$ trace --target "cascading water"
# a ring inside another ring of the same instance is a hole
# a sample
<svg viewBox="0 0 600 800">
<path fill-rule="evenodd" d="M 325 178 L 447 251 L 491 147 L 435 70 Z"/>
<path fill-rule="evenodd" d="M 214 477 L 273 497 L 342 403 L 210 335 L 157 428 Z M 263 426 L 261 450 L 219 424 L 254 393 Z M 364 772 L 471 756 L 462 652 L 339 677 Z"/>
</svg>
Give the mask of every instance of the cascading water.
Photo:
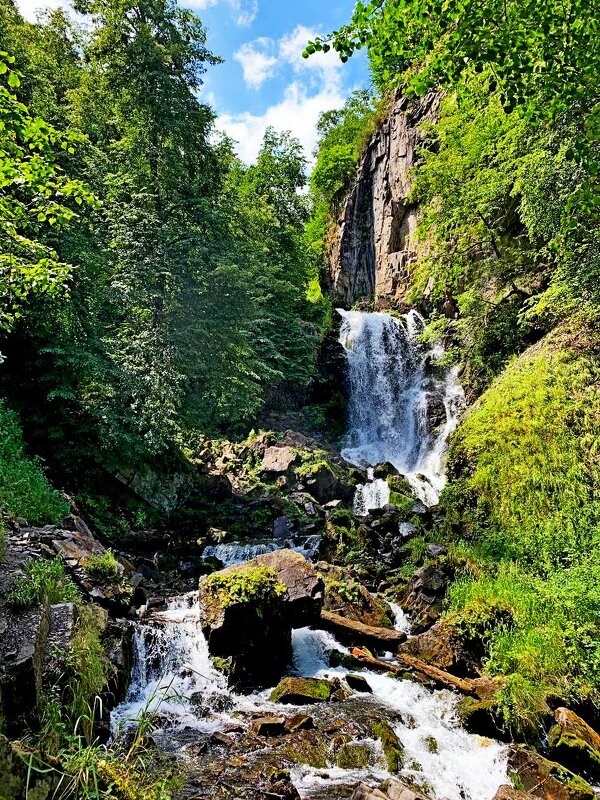
<svg viewBox="0 0 600 800">
<path fill-rule="evenodd" d="M 346 311 L 339 309 L 342 320 L 339 340 L 347 352 L 349 393 L 349 426 L 342 457 L 360 467 L 372 467 L 383 462 L 390 462 L 408 480 L 418 498 L 427 505 L 435 505 L 445 482 L 444 459 L 448 438 L 456 426 L 464 403 L 464 397 L 455 369 L 445 369 L 434 366 L 444 352 L 440 345 L 428 350 L 419 340 L 424 328 L 424 319 L 414 309 L 401 318 L 378 312 Z M 358 514 L 365 514 L 372 508 L 381 507 L 389 498 L 389 490 L 383 480 L 371 480 L 358 490 L 355 508 Z"/>
</svg>

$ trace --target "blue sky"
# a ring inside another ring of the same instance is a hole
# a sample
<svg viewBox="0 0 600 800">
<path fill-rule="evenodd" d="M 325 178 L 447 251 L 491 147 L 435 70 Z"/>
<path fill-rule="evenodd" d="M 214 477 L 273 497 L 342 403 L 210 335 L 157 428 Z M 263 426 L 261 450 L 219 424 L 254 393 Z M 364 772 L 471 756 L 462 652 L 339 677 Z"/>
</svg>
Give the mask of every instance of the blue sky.
<svg viewBox="0 0 600 800">
<path fill-rule="evenodd" d="M 316 124 L 321 111 L 341 106 L 351 90 L 369 83 L 365 55 L 359 54 L 343 65 L 335 53 L 317 54 L 306 61 L 300 57 L 306 41 L 319 33 L 329 32 L 350 19 L 355 0 L 201 0 L 178 0 L 181 4 L 194 9 L 207 27 L 209 48 L 224 59 L 224 64 L 209 68 L 202 91 L 203 98 L 211 103 L 218 115 L 218 127 L 226 132 L 236 141 L 239 155 L 249 163 L 255 158 L 266 127 L 270 124 L 278 130 L 290 130 L 300 139 L 309 160 L 316 142 Z M 62 5 L 67 0 L 17 0 L 22 12 L 28 19 L 35 19 L 35 8 L 46 5 Z"/>
</svg>

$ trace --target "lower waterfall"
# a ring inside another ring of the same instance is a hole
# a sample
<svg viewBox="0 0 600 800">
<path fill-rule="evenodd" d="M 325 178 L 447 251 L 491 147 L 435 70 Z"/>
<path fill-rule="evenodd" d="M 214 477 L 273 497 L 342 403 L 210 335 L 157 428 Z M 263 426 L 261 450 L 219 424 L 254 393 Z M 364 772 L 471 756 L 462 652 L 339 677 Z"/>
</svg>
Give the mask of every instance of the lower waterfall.
<svg viewBox="0 0 600 800">
<path fill-rule="evenodd" d="M 349 395 L 348 430 L 342 455 L 348 461 L 362 467 L 372 467 L 383 462 L 389 462 L 408 480 L 418 498 L 428 506 L 436 504 L 445 482 L 444 459 L 448 438 L 455 428 L 464 405 L 464 395 L 457 377 L 457 370 L 435 366 L 444 352 L 440 344 L 429 350 L 419 339 L 426 325 L 420 314 L 414 310 L 401 317 L 379 312 L 346 311 L 339 309 L 342 320 L 339 340 L 347 352 Z M 356 511 L 364 514 L 385 498 L 384 481 L 372 481 L 359 491 Z"/>
</svg>

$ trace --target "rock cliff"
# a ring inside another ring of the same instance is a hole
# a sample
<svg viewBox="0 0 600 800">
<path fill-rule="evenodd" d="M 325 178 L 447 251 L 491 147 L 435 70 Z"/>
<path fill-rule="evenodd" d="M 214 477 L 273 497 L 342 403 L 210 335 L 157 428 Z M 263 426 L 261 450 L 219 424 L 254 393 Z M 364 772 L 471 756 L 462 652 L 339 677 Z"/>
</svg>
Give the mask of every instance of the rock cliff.
<svg viewBox="0 0 600 800">
<path fill-rule="evenodd" d="M 416 236 L 417 208 L 407 200 L 411 184 L 410 170 L 416 165 L 418 145 L 423 141 L 422 123 L 436 119 L 440 97 L 435 92 L 430 92 L 412 104 L 402 97 L 396 97 L 387 116 L 375 131 L 357 167 L 357 177 L 342 207 L 332 239 L 329 255 L 329 289 L 335 301 L 348 306 L 362 296 L 373 296 L 378 300 L 389 300 L 401 304 L 408 288 L 411 267 L 418 255 Z"/>
</svg>

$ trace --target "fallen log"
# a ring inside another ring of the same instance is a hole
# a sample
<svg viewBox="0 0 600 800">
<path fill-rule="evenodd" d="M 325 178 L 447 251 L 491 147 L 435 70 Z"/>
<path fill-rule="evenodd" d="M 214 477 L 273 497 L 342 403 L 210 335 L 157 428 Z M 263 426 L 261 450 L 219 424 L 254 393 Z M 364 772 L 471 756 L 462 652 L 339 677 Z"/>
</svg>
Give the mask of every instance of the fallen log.
<svg viewBox="0 0 600 800">
<path fill-rule="evenodd" d="M 352 655 L 370 668 L 395 674 L 402 674 L 408 672 L 415 673 L 420 681 L 432 681 L 437 685 L 445 688 L 457 690 L 467 695 L 474 696 L 482 700 L 490 700 L 502 686 L 502 679 L 485 677 L 475 678 L 460 678 L 416 658 L 412 656 L 402 654 L 397 657 L 397 663 L 385 661 L 376 658 L 362 650 L 354 649 Z"/>
<path fill-rule="evenodd" d="M 323 628 L 333 633 L 343 642 L 354 645 L 360 644 L 386 650 L 395 651 L 398 646 L 406 641 L 407 636 L 404 632 L 393 629 L 368 625 L 358 621 L 352 620 L 330 611 L 321 610 L 321 624 Z"/>
</svg>

